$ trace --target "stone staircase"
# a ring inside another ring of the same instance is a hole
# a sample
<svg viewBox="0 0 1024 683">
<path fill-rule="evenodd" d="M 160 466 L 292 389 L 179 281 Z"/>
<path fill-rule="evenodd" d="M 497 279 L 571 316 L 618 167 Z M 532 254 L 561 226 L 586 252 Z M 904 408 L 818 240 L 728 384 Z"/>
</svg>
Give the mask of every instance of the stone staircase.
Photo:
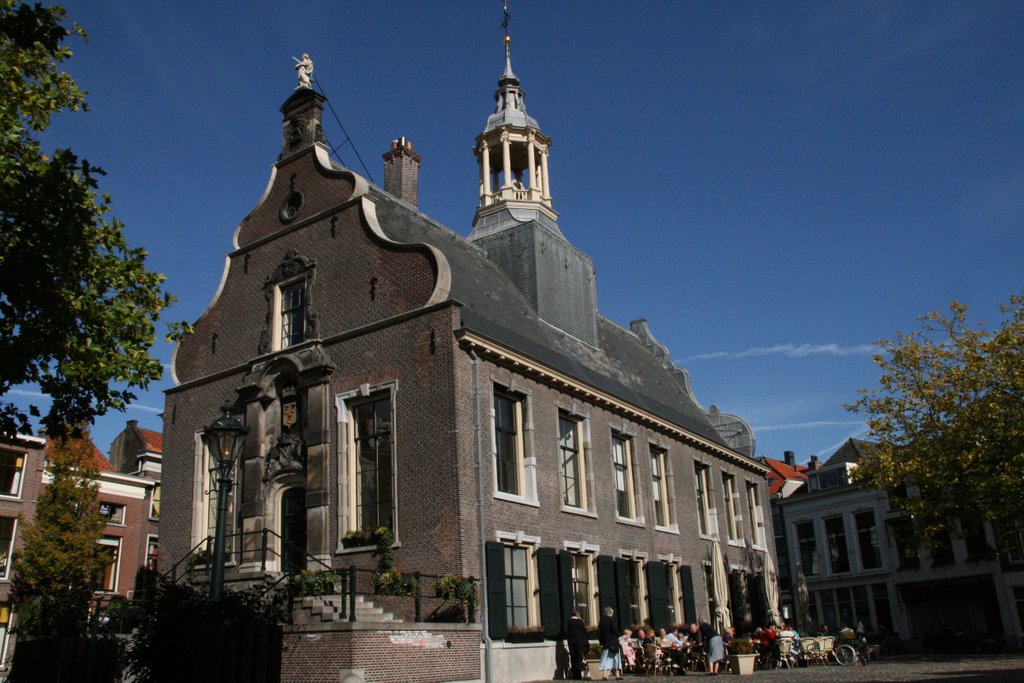
<svg viewBox="0 0 1024 683">
<path fill-rule="evenodd" d="M 304 597 L 295 605 L 294 623 L 310 625 L 334 622 L 348 622 L 348 616 L 341 617 L 343 596 L 336 595 L 317 597 Z M 376 606 L 362 595 L 357 595 L 355 605 L 356 622 L 369 623 L 398 623 L 402 620 Z"/>
</svg>

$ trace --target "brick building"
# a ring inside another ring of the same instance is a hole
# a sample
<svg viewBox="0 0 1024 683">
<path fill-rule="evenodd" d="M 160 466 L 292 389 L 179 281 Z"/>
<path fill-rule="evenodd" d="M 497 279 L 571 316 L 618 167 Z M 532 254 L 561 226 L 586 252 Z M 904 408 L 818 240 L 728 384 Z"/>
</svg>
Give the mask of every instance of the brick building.
<svg viewBox="0 0 1024 683">
<path fill-rule="evenodd" d="M 560 232 L 549 173 L 549 140 L 526 109 L 507 45 L 493 111 L 475 142 L 480 200 L 468 238 L 416 210 L 419 157 L 403 137 L 386 153 L 383 190 L 329 159 L 321 128 L 322 96 L 301 86 L 283 103 L 283 144 L 262 201 L 239 224 L 218 293 L 173 356 L 175 387 L 167 391 L 165 411 L 164 551 L 174 561 L 213 532 L 215 502 L 201 434 L 226 399 L 249 429 L 230 503 L 229 579 L 248 576 L 259 566 L 261 531 L 270 530 L 273 572 L 317 566 L 375 565 L 370 549 L 344 547 L 345 533 L 378 525 L 393 528 L 398 568 L 485 578 L 485 652 L 498 681 L 531 680 L 553 674 L 555 647 L 550 642 L 527 653 L 503 642 L 510 629 L 539 627 L 554 637 L 573 608 L 595 625 L 600 607 L 611 606 L 629 623 L 673 624 L 721 612 L 736 622 L 765 619 L 762 570 L 774 542 L 763 526 L 767 467 L 753 459 L 754 435 L 743 419 L 700 406 L 683 371 L 640 319 L 624 327 L 598 313 L 594 265 Z M 730 595 L 713 596 L 710 578 L 716 570 L 729 575 Z M 710 563 L 716 541 L 725 557 L 719 568 Z M 281 552 L 297 543 L 308 555 Z"/>
<path fill-rule="evenodd" d="M 136 589 L 137 571 L 144 566 L 156 567 L 158 540 L 159 497 L 157 480 L 137 472 L 121 473 L 93 446 L 98 475 L 100 512 L 109 519 L 98 542 L 108 559 L 105 571 L 95 578 L 95 595 L 99 604 L 117 598 L 132 598 Z M 46 469 L 48 441 L 43 437 L 18 436 L 0 441 L 0 671 L 5 671 L 13 654 L 14 640 L 9 634 L 18 619 L 11 602 L 12 562 L 14 555 L 23 544 L 19 526 L 25 520 L 33 520 L 40 491 L 51 479 Z M 146 438 L 150 451 L 139 461 L 159 457 L 160 434 L 140 429 L 147 433 Z"/>
</svg>

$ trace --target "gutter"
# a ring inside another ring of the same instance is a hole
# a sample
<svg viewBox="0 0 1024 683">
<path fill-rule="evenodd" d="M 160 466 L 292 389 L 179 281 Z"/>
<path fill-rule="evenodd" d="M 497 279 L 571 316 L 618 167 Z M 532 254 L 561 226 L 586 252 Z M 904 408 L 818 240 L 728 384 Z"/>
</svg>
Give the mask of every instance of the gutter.
<svg viewBox="0 0 1024 683">
<path fill-rule="evenodd" d="M 484 683 L 493 683 L 493 671 L 492 654 L 493 644 L 489 634 L 487 575 L 486 566 L 486 551 L 484 529 L 484 507 L 483 503 L 484 487 L 482 460 L 482 426 L 481 422 L 479 357 L 474 349 L 469 349 L 469 355 L 472 360 L 473 372 L 474 420 L 475 446 L 475 460 L 477 479 L 477 521 L 478 525 L 480 580 L 480 601 L 482 632 L 484 647 Z"/>
</svg>

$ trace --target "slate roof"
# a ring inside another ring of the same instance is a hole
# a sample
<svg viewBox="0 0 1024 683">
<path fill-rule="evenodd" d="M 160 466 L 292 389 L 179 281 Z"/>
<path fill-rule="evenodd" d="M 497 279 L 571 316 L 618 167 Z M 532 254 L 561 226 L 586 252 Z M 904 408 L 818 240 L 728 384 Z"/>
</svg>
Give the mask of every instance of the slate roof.
<svg viewBox="0 0 1024 683">
<path fill-rule="evenodd" d="M 651 412 L 715 443 L 733 450 L 713 426 L 702 408 L 693 401 L 683 387 L 670 373 L 670 365 L 658 358 L 641 343 L 637 335 L 606 318 L 598 316 L 598 347 L 592 347 L 539 319 L 521 294 L 498 267 L 488 259 L 485 251 L 445 226 L 439 224 L 379 188 L 371 187 L 381 228 L 393 240 L 409 243 L 423 242 L 439 249 L 447 259 L 452 272 L 450 298 L 462 304 L 462 322 L 463 326 Z"/>
<path fill-rule="evenodd" d="M 876 445 L 873 442 L 851 438 L 846 441 L 823 465 L 831 465 L 845 462 L 852 463 L 857 463 L 868 452 Z"/>
</svg>

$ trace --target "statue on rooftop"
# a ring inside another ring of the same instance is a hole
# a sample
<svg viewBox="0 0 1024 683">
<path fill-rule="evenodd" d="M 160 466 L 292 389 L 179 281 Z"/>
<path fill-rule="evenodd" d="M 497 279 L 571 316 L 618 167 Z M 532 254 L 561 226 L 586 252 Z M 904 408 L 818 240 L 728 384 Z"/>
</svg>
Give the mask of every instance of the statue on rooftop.
<svg viewBox="0 0 1024 683">
<path fill-rule="evenodd" d="M 313 62 L 307 53 L 303 53 L 301 60 L 296 63 L 295 67 L 298 79 L 298 84 L 295 88 L 311 88 L 311 79 L 314 67 Z"/>
</svg>

